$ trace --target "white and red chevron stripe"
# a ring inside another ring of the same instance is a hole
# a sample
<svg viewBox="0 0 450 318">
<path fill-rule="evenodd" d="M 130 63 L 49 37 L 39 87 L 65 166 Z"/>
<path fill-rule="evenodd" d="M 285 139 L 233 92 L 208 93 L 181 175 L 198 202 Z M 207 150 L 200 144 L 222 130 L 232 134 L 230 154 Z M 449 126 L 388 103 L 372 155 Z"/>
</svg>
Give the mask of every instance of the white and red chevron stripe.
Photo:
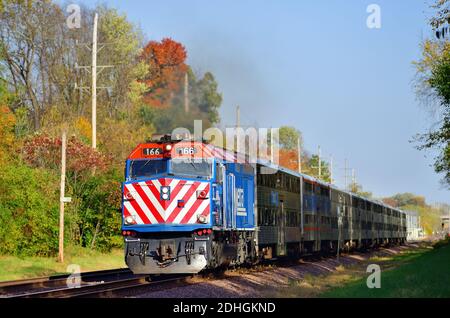
<svg viewBox="0 0 450 318">
<path fill-rule="evenodd" d="M 210 187 L 208 182 L 195 181 L 191 181 L 169 178 L 162 178 L 153 180 L 130 183 L 124 185 L 124 204 L 123 209 L 124 217 L 133 216 L 137 224 L 194 224 L 198 223 L 198 216 L 202 215 L 208 218 L 210 214 Z M 170 186 L 170 200 L 162 200 L 160 193 L 161 186 Z M 201 199 L 197 198 L 197 191 L 203 190 L 207 193 L 207 199 Z M 184 207 L 178 207 L 178 200 L 184 200 Z"/>
</svg>

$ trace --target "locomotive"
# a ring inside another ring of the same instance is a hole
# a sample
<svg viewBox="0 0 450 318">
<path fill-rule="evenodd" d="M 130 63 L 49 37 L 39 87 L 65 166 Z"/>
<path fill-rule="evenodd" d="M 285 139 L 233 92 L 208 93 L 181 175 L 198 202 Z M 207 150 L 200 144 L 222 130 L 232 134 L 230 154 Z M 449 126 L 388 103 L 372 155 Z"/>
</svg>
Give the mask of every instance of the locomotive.
<svg viewBox="0 0 450 318">
<path fill-rule="evenodd" d="M 122 184 L 122 232 L 125 242 L 125 260 L 128 267 L 136 274 L 154 274 L 197 273 L 205 269 L 244 264 L 253 264 L 264 259 L 273 259 L 281 257 L 298 257 L 303 254 L 373 246 L 381 244 L 402 243 L 406 240 L 406 217 L 403 212 L 378 201 L 371 200 L 343 190 L 309 176 L 260 160 L 256 163 L 249 163 L 244 155 L 217 147 L 205 142 L 179 139 L 173 140 L 169 135 L 157 140 L 152 140 L 138 145 L 127 158 L 125 166 L 125 180 Z"/>
</svg>

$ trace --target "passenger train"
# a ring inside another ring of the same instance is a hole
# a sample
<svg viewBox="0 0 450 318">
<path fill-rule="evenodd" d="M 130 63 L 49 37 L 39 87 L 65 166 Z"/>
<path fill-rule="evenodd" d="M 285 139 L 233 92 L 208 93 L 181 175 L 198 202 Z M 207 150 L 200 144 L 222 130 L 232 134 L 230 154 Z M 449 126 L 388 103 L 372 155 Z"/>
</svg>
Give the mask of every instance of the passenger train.
<svg viewBox="0 0 450 318">
<path fill-rule="evenodd" d="M 406 240 L 406 218 L 403 212 L 388 205 L 347 192 L 309 176 L 274 165 L 267 161 L 259 161 L 255 164 L 248 163 L 244 155 L 219 148 L 207 143 L 187 140 L 172 140 L 168 135 L 159 139 L 140 144 L 130 153 L 125 166 L 125 180 L 122 185 L 122 232 L 125 242 L 125 260 L 128 267 L 136 274 L 154 274 L 197 273 L 205 269 L 244 264 L 253 264 L 265 259 L 272 259 L 284 257 L 298 257 L 304 254 L 336 251 L 337 247 L 348 249 L 393 243 L 400 244 Z"/>
</svg>

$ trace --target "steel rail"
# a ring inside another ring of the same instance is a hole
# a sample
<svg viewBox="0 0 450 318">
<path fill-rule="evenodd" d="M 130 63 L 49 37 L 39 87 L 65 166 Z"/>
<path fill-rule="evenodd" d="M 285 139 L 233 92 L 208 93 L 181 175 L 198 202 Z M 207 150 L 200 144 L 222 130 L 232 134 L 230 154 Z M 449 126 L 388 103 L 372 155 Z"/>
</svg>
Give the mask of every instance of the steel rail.
<svg viewBox="0 0 450 318">
<path fill-rule="evenodd" d="M 0 283 L 0 298 L 23 297 L 58 297 L 83 293 L 85 291 L 99 291 L 106 288 L 113 289 L 114 286 L 121 287 L 118 285 L 129 285 L 134 281 L 134 285 L 141 284 L 149 279 L 149 275 L 135 275 L 128 269 L 127 268 L 116 269 L 81 273 L 76 275 L 72 274 L 67 274 L 54 276 L 3 282 Z M 74 287 L 69 280 L 74 278 L 81 285 Z"/>
</svg>

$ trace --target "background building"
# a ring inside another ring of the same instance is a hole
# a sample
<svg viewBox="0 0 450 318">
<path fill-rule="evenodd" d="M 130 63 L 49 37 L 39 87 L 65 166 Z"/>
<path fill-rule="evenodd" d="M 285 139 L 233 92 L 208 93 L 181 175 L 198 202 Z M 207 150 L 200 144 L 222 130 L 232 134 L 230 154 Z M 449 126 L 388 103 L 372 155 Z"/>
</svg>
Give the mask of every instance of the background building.
<svg viewBox="0 0 450 318">
<path fill-rule="evenodd" d="M 424 236 L 424 232 L 421 226 L 420 221 L 420 217 L 416 211 L 403 211 L 406 213 L 407 229 L 407 240 L 417 240 L 423 237 Z"/>
<path fill-rule="evenodd" d="M 450 217 L 448 216 L 442 216 L 441 219 L 442 227 L 442 231 L 445 233 L 450 233 Z"/>
</svg>

